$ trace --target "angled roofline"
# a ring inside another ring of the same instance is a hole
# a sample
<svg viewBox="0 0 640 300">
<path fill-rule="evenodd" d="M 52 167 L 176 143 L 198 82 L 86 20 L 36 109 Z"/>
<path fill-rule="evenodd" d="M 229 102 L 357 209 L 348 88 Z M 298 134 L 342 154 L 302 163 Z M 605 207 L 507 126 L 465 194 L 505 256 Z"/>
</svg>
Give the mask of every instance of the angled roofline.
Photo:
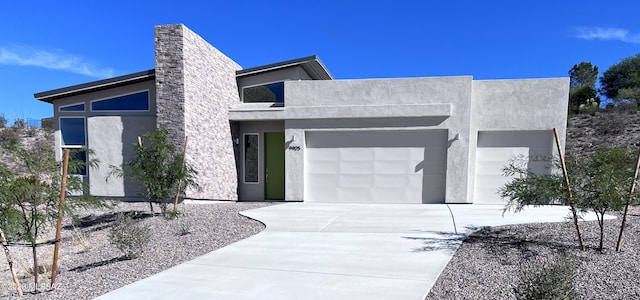
<svg viewBox="0 0 640 300">
<path fill-rule="evenodd" d="M 155 69 L 143 71 L 124 75 L 105 79 L 81 84 L 66 87 L 47 91 L 36 93 L 34 94 L 34 98 L 41 101 L 51 103 L 55 100 L 61 98 L 105 89 L 148 80 L 155 78 Z"/>
<path fill-rule="evenodd" d="M 263 73 L 285 68 L 297 66 L 301 66 L 313 79 L 320 80 L 333 80 L 333 77 L 321 61 L 317 55 L 313 55 L 305 57 L 299 58 L 251 68 L 236 71 L 236 76 L 240 77 Z"/>
</svg>

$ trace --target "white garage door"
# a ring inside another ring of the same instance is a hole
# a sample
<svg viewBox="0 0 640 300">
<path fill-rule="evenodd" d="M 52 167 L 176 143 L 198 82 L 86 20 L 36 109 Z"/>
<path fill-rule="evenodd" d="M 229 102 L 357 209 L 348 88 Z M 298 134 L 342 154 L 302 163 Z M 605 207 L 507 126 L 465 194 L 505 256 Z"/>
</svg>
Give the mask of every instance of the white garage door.
<svg viewBox="0 0 640 300">
<path fill-rule="evenodd" d="M 505 131 L 491 132 L 485 131 L 478 133 L 478 143 L 476 161 L 476 167 L 474 203 L 495 204 L 505 204 L 506 200 L 501 199 L 498 193 L 498 189 L 510 181 L 511 178 L 503 176 L 503 168 L 509 164 L 510 159 L 519 155 L 526 159 L 537 156 L 548 156 L 552 155 L 553 145 L 553 136 L 551 131 Z M 534 162 L 528 161 L 528 169 L 536 173 L 548 172 L 547 164 L 543 162 Z"/>
<path fill-rule="evenodd" d="M 447 135 L 447 130 L 432 130 L 428 131 L 372 131 L 306 132 L 305 167 L 305 201 L 314 202 L 377 203 L 444 203 L 445 198 Z"/>
</svg>

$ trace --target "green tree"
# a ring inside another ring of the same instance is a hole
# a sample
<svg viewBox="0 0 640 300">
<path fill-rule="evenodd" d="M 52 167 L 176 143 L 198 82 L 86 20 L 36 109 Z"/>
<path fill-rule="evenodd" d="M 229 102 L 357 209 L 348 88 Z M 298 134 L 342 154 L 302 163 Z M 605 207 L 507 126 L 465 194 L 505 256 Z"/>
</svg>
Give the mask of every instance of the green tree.
<svg viewBox="0 0 640 300">
<path fill-rule="evenodd" d="M 600 231 L 600 236 L 598 250 L 603 251 L 604 227 L 604 218 L 605 214 L 611 211 L 620 211 L 624 206 L 629 195 L 629 187 L 633 181 L 634 163 L 633 159 L 626 150 L 613 148 L 608 148 L 604 147 L 597 150 L 594 154 L 587 158 L 574 156 L 568 165 L 571 169 L 574 180 L 572 180 L 572 186 L 579 194 L 578 203 L 581 208 L 593 210 L 596 215 Z"/>
<path fill-rule="evenodd" d="M 629 194 L 627 190 L 633 179 L 633 160 L 625 150 L 602 147 L 598 149 L 589 157 L 567 156 L 566 165 L 569 176 L 574 202 L 581 211 L 592 210 L 596 214 L 600 231 L 600 237 L 598 249 L 602 252 L 604 235 L 604 217 L 607 212 L 618 211 L 622 209 Z M 504 168 L 504 175 L 514 178 L 499 190 L 501 197 L 508 200 L 505 210 L 512 209 L 519 211 L 528 205 L 536 206 L 543 205 L 559 204 L 568 205 L 569 201 L 563 176 L 554 172 L 547 174 L 535 174 L 528 170 L 523 158 L 515 160 Z M 559 168 L 559 162 L 548 159 L 550 167 Z"/>
<path fill-rule="evenodd" d="M 580 112 L 580 107 L 585 106 L 588 108 L 597 108 L 600 104 L 600 98 L 597 96 L 596 83 L 598 75 L 598 67 L 589 62 L 582 62 L 575 65 L 569 70 L 570 82 L 569 105 L 569 113 L 576 113 Z"/>
<path fill-rule="evenodd" d="M 46 141 L 40 141 L 31 146 L 15 142 L 0 143 L 0 152 L 9 156 L 12 162 L 11 166 L 0 162 L 0 227 L 11 242 L 25 242 L 32 250 L 35 289 L 37 293 L 38 283 L 38 272 L 37 247 L 40 242 L 42 231 L 53 224 L 57 220 L 62 178 L 60 177 L 61 164 L 55 160 L 53 147 Z M 65 213 L 71 214 L 78 208 L 105 206 L 102 202 L 92 197 L 85 196 L 83 192 L 85 188 L 81 178 L 71 175 L 67 176 L 66 192 L 68 197 L 64 209 Z M 84 168 L 84 161 L 72 161 L 69 165 L 70 170 Z M 92 166 L 97 165 L 97 160 L 93 160 L 88 163 Z"/>
<path fill-rule="evenodd" d="M 623 103 L 628 102 L 636 105 L 640 99 L 640 54 L 635 55 L 637 56 L 628 57 L 611 66 L 605 71 L 600 79 L 600 92 L 615 103 Z"/>
<path fill-rule="evenodd" d="M 162 214 L 166 217 L 167 209 L 167 204 L 171 202 L 172 198 L 176 195 L 179 182 L 184 189 L 190 188 L 201 189 L 195 181 L 197 173 L 193 167 L 187 163 L 183 163 L 182 154 L 176 153 L 176 147 L 167 141 L 168 130 L 164 129 L 157 129 L 153 131 L 145 133 L 141 143 L 137 143 L 134 147 L 135 153 L 135 157 L 129 161 L 125 161 L 120 167 L 116 166 L 111 166 L 110 176 L 114 175 L 118 177 L 129 177 L 143 186 L 144 190 L 144 196 L 147 200 L 149 204 L 151 212 L 153 213 L 153 203 L 159 204 Z"/>
</svg>

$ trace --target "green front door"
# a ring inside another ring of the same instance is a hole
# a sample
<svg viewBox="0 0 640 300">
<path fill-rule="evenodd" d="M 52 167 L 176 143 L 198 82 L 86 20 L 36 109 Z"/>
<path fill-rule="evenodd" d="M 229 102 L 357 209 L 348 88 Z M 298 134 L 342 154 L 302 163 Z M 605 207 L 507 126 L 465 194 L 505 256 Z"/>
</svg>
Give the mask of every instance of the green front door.
<svg viewBox="0 0 640 300">
<path fill-rule="evenodd" d="M 284 132 L 276 132 L 270 133 L 264 132 L 265 154 L 265 199 L 272 200 L 284 200 L 285 196 L 285 172 L 284 168 L 285 162 L 285 149 Z"/>
</svg>

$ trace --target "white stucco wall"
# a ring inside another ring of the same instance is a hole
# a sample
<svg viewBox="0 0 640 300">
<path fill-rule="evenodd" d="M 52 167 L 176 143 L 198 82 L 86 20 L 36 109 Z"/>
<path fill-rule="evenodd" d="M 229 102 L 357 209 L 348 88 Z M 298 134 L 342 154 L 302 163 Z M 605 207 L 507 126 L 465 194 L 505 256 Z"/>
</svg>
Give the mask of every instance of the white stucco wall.
<svg viewBox="0 0 640 300">
<path fill-rule="evenodd" d="M 569 78 L 543 78 L 541 79 L 491 80 L 479 80 L 473 81 L 473 96 L 472 103 L 473 111 L 471 121 L 471 138 L 470 149 L 468 191 L 474 191 L 475 187 L 476 162 L 477 142 L 478 131 L 501 131 L 505 132 L 532 131 L 548 132 L 546 139 L 552 139 L 552 129 L 557 127 L 564 152 L 566 133 L 569 85 Z M 468 202 L 474 202 L 474 194 L 470 193 Z M 557 155 L 554 145 L 551 153 Z M 546 141 L 538 141 L 539 144 Z"/>
<path fill-rule="evenodd" d="M 375 130 L 412 129 L 416 130 L 441 129 L 448 129 L 447 170 L 446 179 L 447 183 L 445 202 L 450 203 L 464 203 L 468 201 L 466 186 L 468 178 L 468 173 L 470 117 L 472 78 L 467 76 L 455 77 L 413 78 L 321 81 L 304 81 L 286 82 L 285 87 L 285 136 L 286 141 L 295 136 L 295 142 L 291 145 L 301 147 L 302 151 L 286 150 L 286 199 L 291 200 L 304 200 L 304 132 L 323 130 Z M 371 108 L 380 105 L 389 107 L 389 109 L 376 110 Z M 411 113 L 399 114 L 406 107 L 411 107 Z M 308 107 L 308 118 L 306 120 L 304 107 Z M 295 112 L 288 115 L 287 110 Z"/>
</svg>

